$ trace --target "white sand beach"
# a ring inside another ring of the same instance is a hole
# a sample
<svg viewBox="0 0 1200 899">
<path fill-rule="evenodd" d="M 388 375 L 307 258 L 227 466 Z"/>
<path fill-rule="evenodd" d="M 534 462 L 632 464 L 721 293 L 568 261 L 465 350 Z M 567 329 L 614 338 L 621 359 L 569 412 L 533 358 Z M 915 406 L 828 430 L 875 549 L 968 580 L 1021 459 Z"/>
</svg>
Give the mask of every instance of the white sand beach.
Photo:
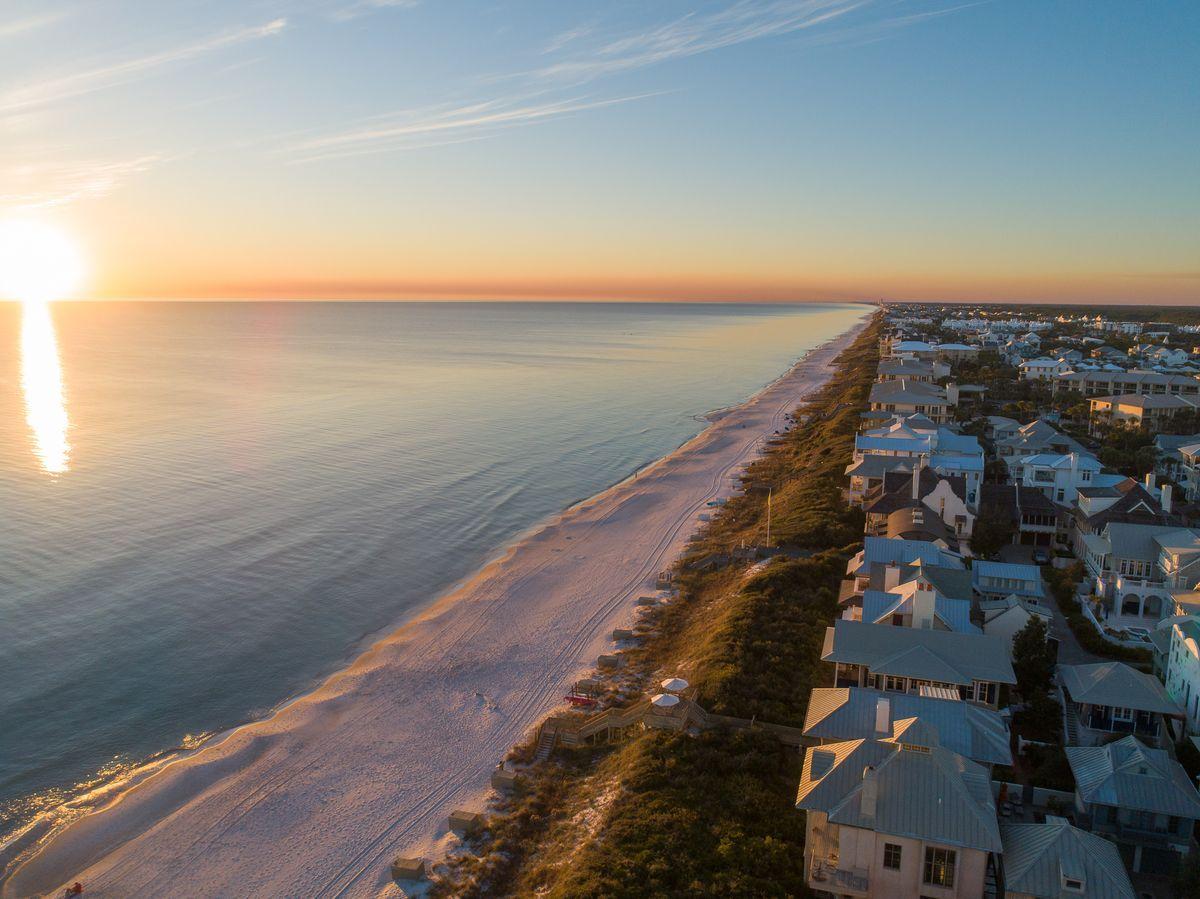
<svg viewBox="0 0 1200 899">
<path fill-rule="evenodd" d="M 863 328 L 864 323 L 808 354 L 796 367 L 744 404 L 721 414 L 697 437 L 632 478 L 567 511 L 517 543 L 509 552 L 365 652 L 351 666 L 263 720 L 234 730 L 153 771 L 109 804 L 55 831 L 0 884 L 3 898 L 54 893 L 73 881 L 84 882 L 87 897 L 377 896 L 390 888 L 389 864 L 396 855 L 437 855 L 447 842 L 446 817 L 453 808 L 484 809 L 492 768 L 549 711 L 562 705 L 563 691 L 611 647 L 610 632 L 633 618 L 635 598 L 653 589 L 655 577 L 679 555 L 709 501 L 732 493 L 732 477 L 754 457 L 763 437 L 785 427 L 785 416 L 830 376 L 830 362 Z"/>
</svg>

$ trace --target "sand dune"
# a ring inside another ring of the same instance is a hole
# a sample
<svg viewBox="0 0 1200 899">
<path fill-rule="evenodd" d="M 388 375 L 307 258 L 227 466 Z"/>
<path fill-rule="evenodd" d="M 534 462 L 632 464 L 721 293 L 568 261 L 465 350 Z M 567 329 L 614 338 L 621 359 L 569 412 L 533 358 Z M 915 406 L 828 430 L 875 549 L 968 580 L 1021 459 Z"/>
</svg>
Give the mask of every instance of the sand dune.
<svg viewBox="0 0 1200 899">
<path fill-rule="evenodd" d="M 56 831 L 0 885 L 3 897 L 37 895 L 80 879 L 90 897 L 185 896 L 375 896 L 387 885 L 389 861 L 397 854 L 435 853 L 446 840 L 446 815 L 455 807 L 483 807 L 493 766 L 543 715 L 561 703 L 562 690 L 609 648 L 609 631 L 632 617 L 634 601 L 680 552 L 709 500 L 731 493 L 731 476 L 753 458 L 762 437 L 784 426 L 784 416 L 829 376 L 829 364 L 862 326 L 813 351 L 782 378 L 739 407 L 724 411 L 700 436 L 632 478 L 569 510 L 523 540 L 465 584 L 380 642 L 313 692 L 284 706 L 268 719 L 242 727 L 154 772 L 106 806 Z"/>
</svg>

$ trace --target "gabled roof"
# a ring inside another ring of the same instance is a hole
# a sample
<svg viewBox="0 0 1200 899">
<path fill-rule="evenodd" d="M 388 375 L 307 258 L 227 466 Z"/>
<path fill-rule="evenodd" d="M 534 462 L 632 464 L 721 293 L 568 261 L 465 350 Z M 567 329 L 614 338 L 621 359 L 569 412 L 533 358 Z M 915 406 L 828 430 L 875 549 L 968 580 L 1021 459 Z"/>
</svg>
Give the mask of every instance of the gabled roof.
<svg viewBox="0 0 1200 899">
<path fill-rule="evenodd" d="M 1095 705 L 1130 708 L 1142 711 L 1178 716 L 1182 714 L 1157 678 L 1138 671 L 1121 662 L 1111 661 L 1080 665 L 1060 665 L 1058 669 L 1061 682 L 1073 701 Z"/>
<path fill-rule="evenodd" d="M 866 456 L 859 462 L 853 462 L 848 465 L 844 473 L 847 476 L 854 476 L 870 478 L 882 478 L 887 472 L 899 470 L 910 470 L 919 463 L 916 457 L 900 457 L 871 454 Z"/>
<path fill-rule="evenodd" d="M 1049 453 L 1043 453 L 1024 457 L 1021 461 L 1023 465 L 1050 468 L 1058 470 L 1088 470 L 1096 472 L 1102 470 L 1102 465 L 1094 456 L 1084 453 L 1069 453 L 1065 454 Z"/>
<path fill-rule="evenodd" d="M 891 539 L 883 537 L 867 536 L 864 540 L 864 548 L 862 552 L 864 567 L 874 563 L 897 564 L 911 564 L 919 560 L 923 563 L 955 568 L 964 568 L 963 563 L 959 557 L 942 549 L 930 541 Z M 869 573 L 869 569 L 860 573 Z"/>
<path fill-rule="evenodd" d="M 883 738 L 875 729 L 880 700 L 886 700 L 887 727 L 897 720 L 917 718 L 936 728 L 940 746 L 983 764 L 1011 765 L 1012 758 L 1008 730 L 1003 718 L 997 711 L 973 703 L 854 687 L 815 688 L 810 695 L 804 726 L 805 737 L 836 741 Z"/>
<path fill-rule="evenodd" d="M 995 508 L 1003 510 L 1010 520 L 1017 521 L 1022 513 L 1056 514 L 1057 509 L 1050 499 L 1040 490 L 1034 487 L 1022 485 L 985 484 L 981 485 L 980 496 L 980 509 L 991 509 Z"/>
<path fill-rule="evenodd" d="M 1160 548 L 1155 541 L 1155 537 L 1177 531 L 1179 527 L 1168 525 L 1145 524 L 1111 521 L 1104 527 L 1103 536 L 1108 540 L 1113 555 L 1120 559 L 1130 559 L 1153 562 L 1158 559 Z"/>
<path fill-rule="evenodd" d="M 1105 746 L 1091 747 L 1066 746 L 1065 750 L 1076 782 L 1076 791 L 1084 802 L 1131 809 L 1200 820 L 1200 796 L 1181 765 L 1169 757 L 1166 750 L 1149 748 L 1131 735 Z"/>
<path fill-rule="evenodd" d="M 953 846 L 996 852 L 1002 849 L 987 769 L 938 745 L 923 752 L 900 748 L 895 743 L 875 740 L 854 740 L 809 749 L 806 755 L 796 802 L 797 808 L 825 811 L 831 823 Z M 873 809 L 862 804 L 864 785 L 869 779 L 876 796 Z"/>
<path fill-rule="evenodd" d="M 1005 887 L 1008 892 L 1032 896 L 1038 899 L 1058 899 L 1072 895 L 1063 889 L 1063 877 L 1081 882 L 1088 899 L 1135 899 L 1136 895 L 1115 843 L 1070 825 L 1065 819 L 1049 819 L 1044 824 L 1000 824 L 1000 831 L 1003 844 Z"/>
<path fill-rule="evenodd" d="M 890 592 L 868 589 L 863 593 L 862 620 L 891 626 L 888 620 L 893 614 L 911 615 L 913 611 L 914 591 Z M 961 599 L 952 599 L 936 594 L 934 614 L 949 630 L 964 633 L 978 633 L 982 632 L 970 621 L 971 601 Z"/>
<path fill-rule="evenodd" d="M 920 629 L 888 627 L 865 622 L 839 619 L 827 631 L 822 657 L 824 661 L 864 665 L 872 672 L 959 685 L 969 685 L 975 680 L 1012 684 L 1016 683 L 1005 640 L 992 636 Z"/>
<path fill-rule="evenodd" d="M 999 562 L 978 559 L 973 562 L 972 569 L 977 579 L 994 577 L 1016 579 L 1037 583 L 1041 582 L 1041 571 L 1036 565 Z"/>
</svg>

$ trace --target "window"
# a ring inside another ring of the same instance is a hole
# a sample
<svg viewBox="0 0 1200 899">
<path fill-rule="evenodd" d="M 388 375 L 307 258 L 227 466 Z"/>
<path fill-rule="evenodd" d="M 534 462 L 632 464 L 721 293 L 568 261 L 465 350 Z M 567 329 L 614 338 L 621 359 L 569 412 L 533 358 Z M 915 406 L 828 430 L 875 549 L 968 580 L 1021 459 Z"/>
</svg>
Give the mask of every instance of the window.
<svg viewBox="0 0 1200 899">
<path fill-rule="evenodd" d="M 883 864 L 884 868 L 895 870 L 899 870 L 901 866 L 901 853 L 902 847 L 896 844 L 884 843 Z"/>
<path fill-rule="evenodd" d="M 1113 718 L 1118 721 L 1125 722 L 1132 722 L 1134 719 L 1134 713 L 1132 709 L 1124 707 L 1114 707 L 1113 712 Z"/>
<path fill-rule="evenodd" d="M 932 885 L 950 888 L 954 887 L 954 879 L 956 859 L 956 853 L 952 850 L 931 847 L 927 847 L 925 852 L 924 875 L 924 883 Z"/>
</svg>

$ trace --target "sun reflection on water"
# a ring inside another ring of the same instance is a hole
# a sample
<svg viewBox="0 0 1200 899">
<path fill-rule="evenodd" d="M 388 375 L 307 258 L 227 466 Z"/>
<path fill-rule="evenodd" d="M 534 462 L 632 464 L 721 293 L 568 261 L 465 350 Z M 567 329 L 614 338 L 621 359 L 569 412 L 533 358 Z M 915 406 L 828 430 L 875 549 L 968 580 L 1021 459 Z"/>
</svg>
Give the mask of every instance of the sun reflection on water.
<svg viewBox="0 0 1200 899">
<path fill-rule="evenodd" d="M 70 448 L 67 437 L 69 423 L 64 397 L 62 373 L 55 330 L 48 301 L 26 301 L 23 305 L 21 344 L 22 385 L 27 423 L 32 432 L 34 454 L 42 468 L 51 475 L 67 472 Z"/>
</svg>

